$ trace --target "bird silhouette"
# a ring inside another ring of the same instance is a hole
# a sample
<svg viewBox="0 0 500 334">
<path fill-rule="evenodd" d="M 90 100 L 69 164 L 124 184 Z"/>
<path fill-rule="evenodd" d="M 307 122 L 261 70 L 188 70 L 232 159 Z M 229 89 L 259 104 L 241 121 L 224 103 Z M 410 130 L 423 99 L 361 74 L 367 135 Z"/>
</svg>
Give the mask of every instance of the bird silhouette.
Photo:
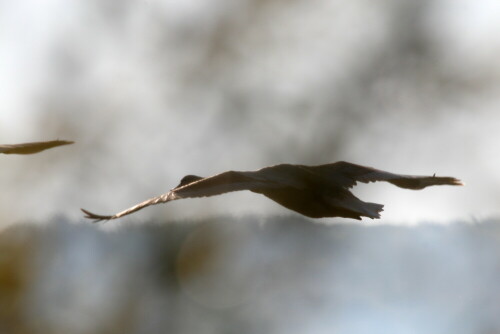
<svg viewBox="0 0 500 334">
<path fill-rule="evenodd" d="M 385 181 L 402 188 L 417 190 L 436 185 L 464 185 L 461 181 L 452 177 L 419 176 L 395 174 L 380 170 L 351 163 L 341 161 L 335 163 L 313 166 L 282 164 L 263 168 L 256 171 L 228 171 L 206 178 L 194 175 L 186 175 L 177 186 L 166 193 L 147 200 L 114 215 L 100 215 L 81 208 L 86 218 L 93 219 L 95 222 L 120 218 L 149 206 L 180 199 L 213 196 L 233 191 L 248 190 L 261 194 L 289 209 L 311 218 L 332 217 L 343 217 L 361 220 L 361 217 L 380 218 L 380 213 L 383 209 L 383 205 L 374 203 L 363 202 L 352 194 L 349 189 L 353 187 L 357 182 L 368 183 L 378 181 Z"/>
<path fill-rule="evenodd" d="M 36 153 L 52 148 L 59 146 L 72 144 L 75 142 L 71 141 L 57 140 L 52 140 L 54 141 L 34 142 L 17 144 L 7 145 L 0 145 L 0 153 L 7 154 L 32 154 Z"/>
</svg>

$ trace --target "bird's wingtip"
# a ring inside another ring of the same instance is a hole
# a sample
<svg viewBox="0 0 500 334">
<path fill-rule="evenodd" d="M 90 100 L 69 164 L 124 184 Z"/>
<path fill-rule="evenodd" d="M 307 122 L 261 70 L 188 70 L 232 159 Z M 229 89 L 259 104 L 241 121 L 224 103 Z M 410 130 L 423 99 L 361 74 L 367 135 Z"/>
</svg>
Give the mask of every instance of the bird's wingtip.
<svg viewBox="0 0 500 334">
<path fill-rule="evenodd" d="M 85 209 L 81 208 L 79 209 L 85 214 L 84 218 L 90 219 L 93 220 L 93 223 L 97 223 L 97 222 L 109 220 L 113 218 L 113 216 L 99 215 L 91 212 Z"/>
</svg>

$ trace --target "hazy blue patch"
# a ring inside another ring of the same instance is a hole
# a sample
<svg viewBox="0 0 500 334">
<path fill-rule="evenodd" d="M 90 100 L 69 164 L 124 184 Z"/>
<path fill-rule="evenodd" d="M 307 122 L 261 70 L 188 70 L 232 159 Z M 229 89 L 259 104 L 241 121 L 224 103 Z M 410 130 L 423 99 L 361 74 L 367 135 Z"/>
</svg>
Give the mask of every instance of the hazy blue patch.
<svg viewBox="0 0 500 334">
<path fill-rule="evenodd" d="M 0 233 L 0 291 L 3 297 L 0 309 L 0 329 L 7 332 L 86 333 L 156 333 L 160 331 L 218 333 L 222 332 L 323 333 L 339 332 L 360 333 L 482 333 L 487 330 L 494 332 L 500 329 L 498 315 L 499 299 L 497 286 L 500 275 L 499 245 L 500 229 L 499 221 L 486 221 L 475 224 L 453 223 L 446 225 L 427 224 L 413 227 L 398 226 L 322 225 L 294 216 L 264 218 L 253 216 L 238 217 L 220 216 L 210 220 L 149 222 L 141 225 L 125 225 L 107 232 L 96 225 L 71 224 L 61 221 L 38 226 L 27 224 L 12 227 Z"/>
</svg>

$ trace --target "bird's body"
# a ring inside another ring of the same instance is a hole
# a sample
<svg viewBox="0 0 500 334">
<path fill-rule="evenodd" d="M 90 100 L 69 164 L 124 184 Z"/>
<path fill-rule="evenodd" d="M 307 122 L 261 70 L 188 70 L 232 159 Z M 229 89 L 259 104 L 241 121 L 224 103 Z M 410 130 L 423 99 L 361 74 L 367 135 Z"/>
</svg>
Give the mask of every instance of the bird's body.
<svg viewBox="0 0 500 334">
<path fill-rule="evenodd" d="M 234 191 L 247 190 L 261 194 L 289 209 L 312 218 L 331 217 L 341 217 L 358 219 L 362 217 L 379 218 L 383 208 L 381 204 L 363 202 L 352 194 L 349 189 L 359 182 L 367 183 L 378 181 L 386 181 L 402 188 L 417 190 L 434 185 L 463 185 L 461 181 L 452 177 L 418 176 L 395 174 L 342 161 L 334 163 L 316 166 L 282 164 L 263 168 L 256 171 L 229 171 L 210 177 L 205 178 L 193 175 L 188 175 L 182 179 L 179 185 L 163 195 L 152 198 L 114 215 L 98 215 L 82 209 L 87 218 L 97 221 L 115 219 L 129 214 L 148 206 L 185 198 L 206 197 Z"/>
<path fill-rule="evenodd" d="M 73 144 L 73 141 L 55 140 L 50 141 L 24 143 L 20 144 L 0 145 L 0 153 L 7 154 L 32 154 L 40 152 L 44 150 L 59 146 Z"/>
</svg>

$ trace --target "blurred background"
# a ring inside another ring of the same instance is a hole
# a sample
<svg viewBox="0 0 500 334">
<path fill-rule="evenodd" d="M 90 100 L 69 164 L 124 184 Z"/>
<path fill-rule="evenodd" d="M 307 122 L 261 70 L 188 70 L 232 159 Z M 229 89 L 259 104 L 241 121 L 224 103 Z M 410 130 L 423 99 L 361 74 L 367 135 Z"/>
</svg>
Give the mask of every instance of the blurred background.
<svg viewBox="0 0 500 334">
<path fill-rule="evenodd" d="M 461 333 L 498 333 L 500 322 L 490 315 L 498 313 L 498 239 L 499 159 L 500 125 L 500 2 L 463 0 L 416 1 L 386 0 L 201 0 L 113 0 L 99 1 L 0 1 L 0 144 L 57 139 L 73 140 L 77 143 L 30 156 L 1 156 L 0 234 L 0 292 L 6 296 L 0 310 L 7 332 L 101 333 L 108 332 L 157 333 L 160 327 L 176 332 L 238 332 Z M 107 215 L 173 188 L 185 174 L 211 175 L 227 170 L 252 170 L 278 163 L 320 164 L 344 160 L 399 173 L 454 176 L 464 181 L 467 187 L 436 187 L 412 193 L 386 184 L 358 185 L 353 192 L 363 200 L 385 204 L 382 220 L 356 223 L 341 219 L 305 220 L 259 195 L 242 192 L 211 198 L 181 201 L 152 208 L 97 228 L 83 220 L 79 207 Z"/>
</svg>

